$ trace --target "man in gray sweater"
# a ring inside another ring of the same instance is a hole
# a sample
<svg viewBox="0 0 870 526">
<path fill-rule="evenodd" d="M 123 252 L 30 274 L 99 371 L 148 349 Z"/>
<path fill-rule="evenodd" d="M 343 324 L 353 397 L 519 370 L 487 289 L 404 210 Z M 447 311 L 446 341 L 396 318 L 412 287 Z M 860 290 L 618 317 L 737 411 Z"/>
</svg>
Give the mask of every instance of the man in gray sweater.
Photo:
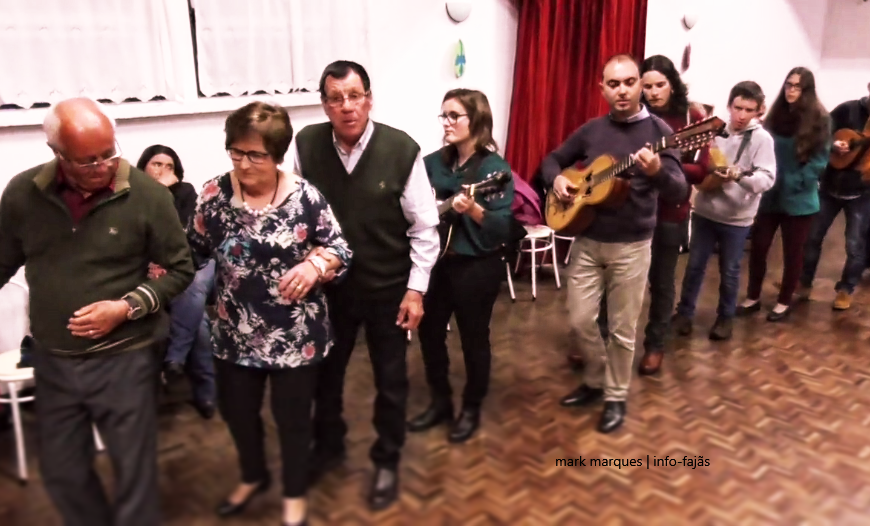
<svg viewBox="0 0 870 526">
<path fill-rule="evenodd" d="M 728 100 L 730 119 L 727 138 L 717 137 L 711 155 L 715 163 L 718 156 L 721 170 L 711 174 L 698 187 L 699 191 L 695 199 L 691 225 L 690 259 L 685 270 L 680 299 L 673 321 L 674 330 L 681 335 L 690 335 L 698 295 L 703 281 L 708 260 L 719 243 L 720 294 L 716 321 L 709 334 L 710 340 L 728 340 L 732 333 L 732 320 L 735 314 L 741 261 L 745 243 L 756 214 L 763 193 L 772 187 L 775 181 L 776 167 L 773 138 L 755 119 L 764 103 L 764 95 L 759 85 L 751 81 L 743 81 L 733 87 Z"/>
<path fill-rule="evenodd" d="M 651 241 L 655 225 L 659 193 L 678 202 L 686 197 L 688 188 L 679 160 L 679 152 L 667 149 L 656 155 L 646 146 L 672 134 L 668 125 L 640 104 L 641 88 L 639 69 L 635 60 L 627 55 L 617 55 L 605 63 L 601 86 L 602 94 L 612 108 L 609 114 L 589 121 L 577 130 L 541 163 L 542 178 L 562 201 L 572 202 L 580 189 L 559 173 L 565 168 L 580 162 L 588 165 L 599 156 L 607 154 L 617 158 L 632 156 L 636 164 L 624 174 L 630 186 L 626 202 L 618 208 L 599 208 L 590 225 L 575 241 L 569 268 L 568 304 L 570 319 L 586 357 L 583 383 L 560 402 L 565 406 L 587 405 L 604 399 L 605 405 L 598 427 L 599 432 L 610 433 L 623 424 L 632 373 L 637 321 L 641 313 L 651 255 Z M 605 294 L 608 307 L 609 341 L 605 343 L 596 322 L 601 300 Z"/>
</svg>

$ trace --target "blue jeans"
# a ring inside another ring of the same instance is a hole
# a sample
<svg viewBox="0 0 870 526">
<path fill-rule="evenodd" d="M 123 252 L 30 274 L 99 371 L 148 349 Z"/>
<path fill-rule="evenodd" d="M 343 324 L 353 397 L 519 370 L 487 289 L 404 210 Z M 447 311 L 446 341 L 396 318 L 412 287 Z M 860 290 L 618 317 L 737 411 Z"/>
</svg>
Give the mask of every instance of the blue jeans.
<svg viewBox="0 0 870 526">
<path fill-rule="evenodd" d="M 193 281 L 186 290 L 171 301 L 170 308 L 170 335 L 165 361 L 184 364 L 191 381 L 194 399 L 200 402 L 215 402 L 215 384 L 212 347 L 210 337 L 209 321 L 205 313 L 206 301 L 214 285 L 215 273 L 215 264 L 213 260 L 197 272 Z"/>
<path fill-rule="evenodd" d="M 814 279 L 820 258 L 823 241 L 832 223 L 842 209 L 846 220 L 845 236 L 847 256 L 840 280 L 836 285 L 835 290 L 845 290 L 851 294 L 860 280 L 866 265 L 867 252 L 866 248 L 868 229 L 870 225 L 870 194 L 865 194 L 858 198 L 846 200 L 837 198 L 821 191 L 820 196 L 820 210 L 814 219 L 804 251 L 803 273 L 799 282 L 806 287 L 811 287 Z"/>
<path fill-rule="evenodd" d="M 682 285 L 680 301 L 677 307 L 677 314 L 690 319 L 694 316 L 698 296 L 703 282 L 707 264 L 718 242 L 719 248 L 719 264 L 720 276 L 719 299 L 717 315 L 724 318 L 732 318 L 735 314 L 739 284 L 740 266 L 746 240 L 751 226 L 735 226 L 721 223 L 693 214 L 692 219 L 692 232 L 689 255 L 689 261 L 686 268 Z"/>
</svg>

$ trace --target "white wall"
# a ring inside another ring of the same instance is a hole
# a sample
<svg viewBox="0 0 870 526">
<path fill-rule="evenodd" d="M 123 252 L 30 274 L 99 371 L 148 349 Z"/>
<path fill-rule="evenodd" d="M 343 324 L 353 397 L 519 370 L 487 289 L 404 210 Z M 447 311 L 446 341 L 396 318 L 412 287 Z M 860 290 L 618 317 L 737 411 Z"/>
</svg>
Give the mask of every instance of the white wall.
<svg viewBox="0 0 870 526">
<path fill-rule="evenodd" d="M 475 0 L 470 18 L 457 25 L 447 17 L 444 0 L 380 0 L 370 5 L 372 64 L 364 64 L 371 77 L 374 100 L 373 118 L 406 131 L 419 142 L 425 154 L 441 146 L 441 128 L 436 118 L 444 92 L 460 86 L 479 89 L 486 93 L 494 110 L 496 139 L 503 148 L 506 135 L 512 89 L 517 22 L 516 13 L 509 0 Z M 177 150 L 185 166 L 185 179 L 197 185 L 231 167 L 224 150 L 223 123 L 227 113 L 119 121 L 118 139 L 126 158 L 135 164 L 143 149 L 154 143 L 166 144 Z M 51 154 L 38 127 L 0 128 L 0 156 L 4 161 L 0 177 L 0 189 L 18 172 L 49 159 Z M 320 106 L 291 108 L 290 115 L 295 130 L 305 125 L 326 120 Z M 460 37 L 464 42 L 467 60 L 465 76 L 457 80 L 452 70 L 455 46 Z"/>
<path fill-rule="evenodd" d="M 690 42 L 692 48 L 690 69 L 682 76 L 689 86 L 691 100 L 714 105 L 720 115 L 724 109 L 731 86 L 742 80 L 754 80 L 760 84 L 770 103 L 775 98 L 789 70 L 797 66 L 809 67 L 816 75 L 819 91 L 825 105 L 830 105 L 829 97 L 836 97 L 835 93 L 821 88 L 830 82 L 820 71 L 823 44 L 830 35 L 824 26 L 829 4 L 864 3 L 859 0 L 649 0 L 646 39 L 646 55 L 664 54 L 679 66 L 684 46 Z M 849 36 L 856 40 L 866 34 L 869 18 L 862 26 L 851 20 L 845 20 L 852 29 Z M 682 25 L 682 16 L 690 10 L 698 14 L 698 22 L 689 32 Z M 831 28 L 832 32 L 850 31 L 844 27 Z M 861 5 L 866 13 L 870 8 L 870 4 Z"/>
<path fill-rule="evenodd" d="M 844 101 L 858 98 L 867 95 L 867 86 L 870 81 L 870 41 L 866 37 L 870 28 L 870 3 L 863 0 L 830 0 L 824 31 L 824 40 L 821 55 L 821 78 L 824 82 L 819 82 L 818 91 L 829 110 Z"/>
</svg>

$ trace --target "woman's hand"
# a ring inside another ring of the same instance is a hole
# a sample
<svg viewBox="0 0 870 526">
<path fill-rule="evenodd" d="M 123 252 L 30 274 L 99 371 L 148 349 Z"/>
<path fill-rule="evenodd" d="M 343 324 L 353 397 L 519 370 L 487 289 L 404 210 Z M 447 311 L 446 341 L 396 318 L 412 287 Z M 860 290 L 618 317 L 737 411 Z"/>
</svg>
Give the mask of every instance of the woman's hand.
<svg viewBox="0 0 870 526">
<path fill-rule="evenodd" d="M 318 281 L 319 275 L 315 267 L 309 261 L 304 261 L 295 266 L 282 277 L 279 286 L 278 290 L 282 297 L 292 302 L 294 302 L 304 298 L 311 289 Z"/>
</svg>

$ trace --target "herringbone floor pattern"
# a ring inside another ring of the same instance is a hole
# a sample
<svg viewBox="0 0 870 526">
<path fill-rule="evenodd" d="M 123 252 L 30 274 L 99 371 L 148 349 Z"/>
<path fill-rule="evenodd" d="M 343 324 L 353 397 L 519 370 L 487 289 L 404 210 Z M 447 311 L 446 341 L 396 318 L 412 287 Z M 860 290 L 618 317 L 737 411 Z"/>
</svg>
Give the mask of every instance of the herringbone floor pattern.
<svg viewBox="0 0 870 526">
<path fill-rule="evenodd" d="M 832 313 L 833 287 L 843 262 L 842 223 L 836 223 L 827 247 L 813 302 L 799 307 L 788 323 L 768 324 L 762 315 L 735 323 L 735 337 L 728 343 L 711 343 L 705 335 L 715 316 L 716 260 L 712 261 L 693 338 L 676 340 L 658 377 L 633 379 L 628 421 L 622 430 L 606 437 L 593 431 L 600 410 L 568 410 L 558 407 L 557 399 L 575 386 L 579 378 L 564 363 L 572 340 L 565 325 L 564 289 L 557 292 L 549 275 L 540 279 L 537 302 L 531 302 L 528 281 L 517 285 L 518 303 L 511 304 L 506 290 L 497 305 L 492 326 L 494 354 L 493 379 L 481 433 L 466 445 L 448 446 L 441 430 L 408 437 L 401 473 L 401 501 L 387 511 L 372 514 L 365 508 L 364 493 L 370 471 L 367 452 L 374 435 L 370 422 L 373 391 L 367 353 L 358 348 L 352 361 L 345 397 L 350 425 L 349 461 L 311 490 L 312 523 L 336 525 L 479 525 L 502 524 L 543 525 L 870 525 L 870 393 L 867 388 L 870 375 L 870 291 L 860 291 L 850 312 Z M 277 488 L 253 504 L 244 518 L 219 523 L 210 510 L 237 481 L 235 458 L 228 434 L 219 418 L 205 423 L 187 408 L 167 412 L 161 419 L 161 488 L 167 526 L 227 524 L 270 525 L 279 523 L 280 500 Z M 40 485 L 33 453 L 33 425 L 27 427 L 34 480 L 22 489 L 11 479 L 14 459 L 10 433 L 0 436 L 0 525 L 60 525 Z M 411 413 L 421 410 L 428 401 L 418 345 L 410 347 Z M 460 392 L 463 372 L 457 333 L 450 333 L 456 385 Z M 642 467 L 589 466 L 589 459 L 641 459 Z M 557 467 L 557 459 L 583 457 L 587 467 Z M 676 466 L 647 466 L 646 457 L 676 459 Z M 710 464 L 691 468 L 680 463 L 700 456 Z M 772 283 L 779 275 L 769 276 L 764 300 L 773 301 Z M 271 457 L 277 474 L 278 462 L 275 440 L 270 436 Z M 110 474 L 107 458 L 99 459 L 100 473 Z"/>
</svg>

